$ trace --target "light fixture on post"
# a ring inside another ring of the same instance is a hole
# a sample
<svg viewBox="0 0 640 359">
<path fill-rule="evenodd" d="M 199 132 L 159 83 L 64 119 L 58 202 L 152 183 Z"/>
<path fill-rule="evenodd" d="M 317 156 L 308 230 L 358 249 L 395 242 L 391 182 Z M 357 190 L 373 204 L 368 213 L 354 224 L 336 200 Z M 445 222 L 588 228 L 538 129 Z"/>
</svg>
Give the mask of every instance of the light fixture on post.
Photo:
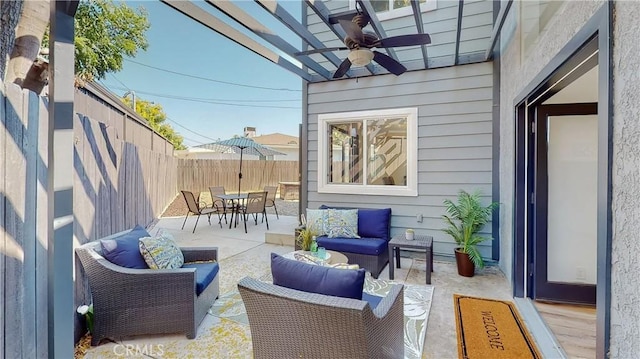
<svg viewBox="0 0 640 359">
<path fill-rule="evenodd" d="M 123 94 L 123 98 L 125 98 L 129 95 L 131 94 L 132 96 L 132 108 L 134 112 L 138 112 L 136 110 L 136 96 L 134 91 L 133 90 L 129 90 Z"/>
<path fill-rule="evenodd" d="M 359 66 L 365 66 L 369 64 L 374 57 L 373 53 L 370 49 L 364 48 L 361 49 L 357 49 L 351 50 L 347 57 L 352 65 Z"/>
</svg>

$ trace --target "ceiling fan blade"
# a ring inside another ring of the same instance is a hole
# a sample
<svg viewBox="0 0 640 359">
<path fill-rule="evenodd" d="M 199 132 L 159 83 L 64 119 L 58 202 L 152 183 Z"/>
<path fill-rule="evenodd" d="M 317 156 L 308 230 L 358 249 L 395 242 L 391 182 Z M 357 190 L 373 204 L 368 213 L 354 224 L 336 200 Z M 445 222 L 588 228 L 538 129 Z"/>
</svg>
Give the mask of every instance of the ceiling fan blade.
<svg viewBox="0 0 640 359">
<path fill-rule="evenodd" d="M 314 54 L 319 53 L 333 51 L 343 50 L 347 50 L 350 48 L 342 46 L 344 47 L 333 47 L 329 48 L 313 49 L 311 50 L 294 53 L 295 56 L 306 55 Z"/>
<path fill-rule="evenodd" d="M 375 46 L 380 48 L 409 46 L 424 45 L 431 43 L 431 37 L 427 34 L 412 34 L 408 35 L 403 35 L 385 38 L 379 40 L 380 44 L 381 45 Z"/>
<path fill-rule="evenodd" d="M 351 21 L 345 20 L 339 20 L 340 25 L 345 31 L 348 37 L 349 37 L 355 41 L 359 44 L 364 44 L 364 34 L 361 28 L 355 23 Z"/>
<path fill-rule="evenodd" d="M 384 54 L 377 51 L 373 51 L 374 55 L 373 61 L 375 61 L 390 72 L 396 75 L 401 75 L 407 70 L 406 67 L 392 58 Z"/>
<path fill-rule="evenodd" d="M 340 65 L 334 74 L 333 77 L 335 79 L 343 77 L 350 68 L 352 64 L 350 60 L 347 57 Z"/>
</svg>

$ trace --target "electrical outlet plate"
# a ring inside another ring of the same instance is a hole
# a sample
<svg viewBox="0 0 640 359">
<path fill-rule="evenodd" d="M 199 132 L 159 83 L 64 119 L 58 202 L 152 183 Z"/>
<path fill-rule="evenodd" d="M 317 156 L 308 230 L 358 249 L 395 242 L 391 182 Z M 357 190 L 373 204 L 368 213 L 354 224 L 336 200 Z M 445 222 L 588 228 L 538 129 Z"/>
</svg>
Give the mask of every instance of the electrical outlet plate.
<svg viewBox="0 0 640 359">
<path fill-rule="evenodd" d="M 419 214 L 416 216 L 417 220 L 418 223 L 422 223 L 423 221 L 423 215 L 421 214 Z"/>
<path fill-rule="evenodd" d="M 586 268 L 584 267 L 576 267 L 576 279 L 578 280 L 585 281 L 586 279 Z"/>
</svg>

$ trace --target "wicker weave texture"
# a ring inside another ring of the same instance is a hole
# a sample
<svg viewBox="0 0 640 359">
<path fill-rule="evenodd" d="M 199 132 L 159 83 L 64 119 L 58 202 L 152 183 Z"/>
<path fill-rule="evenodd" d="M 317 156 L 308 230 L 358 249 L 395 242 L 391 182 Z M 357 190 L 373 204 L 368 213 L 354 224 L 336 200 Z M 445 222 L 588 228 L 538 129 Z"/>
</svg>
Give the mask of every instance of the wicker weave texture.
<svg viewBox="0 0 640 359">
<path fill-rule="evenodd" d="M 237 284 L 244 303 L 250 323 L 254 357 L 258 359 L 271 358 L 404 358 L 404 344 L 403 285 L 395 285 L 374 311 L 363 301 L 303 292 L 274 285 L 246 277 Z"/>
<path fill-rule="evenodd" d="M 219 281 L 217 275 L 211 283 L 198 297 L 195 293 L 195 268 L 163 269 L 131 269 L 118 266 L 105 259 L 101 254 L 99 240 L 85 244 L 75 250 L 88 277 L 94 308 L 94 331 L 92 335 L 92 345 L 96 345 L 104 338 L 118 338 L 136 335 L 149 334 L 184 333 L 191 339 L 195 338 L 198 326 L 219 294 Z M 217 260 L 217 248 L 182 249 L 185 261 L 208 260 Z"/>
</svg>

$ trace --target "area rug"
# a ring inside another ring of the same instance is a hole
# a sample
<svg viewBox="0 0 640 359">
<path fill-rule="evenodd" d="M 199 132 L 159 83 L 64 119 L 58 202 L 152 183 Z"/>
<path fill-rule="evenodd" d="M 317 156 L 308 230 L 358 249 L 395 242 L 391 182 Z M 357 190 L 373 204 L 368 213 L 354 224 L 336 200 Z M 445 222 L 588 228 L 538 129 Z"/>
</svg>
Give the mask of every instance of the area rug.
<svg viewBox="0 0 640 359">
<path fill-rule="evenodd" d="M 409 285 L 405 284 L 404 295 L 405 358 L 414 359 L 420 359 L 422 354 L 428 318 L 433 292 L 433 287 L 422 285 Z M 221 296 L 214 304 L 210 311 L 211 315 L 219 319 L 232 321 L 240 325 L 248 325 L 248 321 L 241 297 L 237 290 L 234 290 Z M 379 296 L 385 296 L 389 291 L 391 282 L 383 280 L 377 280 L 367 276 L 365 281 L 364 290 L 365 292 Z M 260 277 L 260 280 L 267 281 L 271 281 L 270 273 Z M 252 345 L 249 341 L 248 346 Z"/>
<path fill-rule="evenodd" d="M 226 259 L 221 260 L 221 268 L 226 269 L 220 272 L 220 295 L 199 327 L 196 340 L 189 340 L 183 335 L 140 336 L 89 348 L 83 354 L 85 359 L 120 357 L 123 350 L 132 349 L 132 357 L 147 357 L 153 352 L 155 358 L 253 358 L 250 328 L 243 303 L 237 288 L 237 282 L 246 275 L 266 281 L 270 281 L 270 252 L 286 253 L 287 247 L 264 244 L 255 248 Z M 405 357 L 411 359 L 421 359 L 433 291 L 433 286 L 410 284 L 405 284 L 404 299 Z M 386 295 L 392 282 L 374 279 L 367 274 L 364 291 L 380 296 Z M 424 269 L 424 264 L 416 267 Z M 419 277 L 417 274 L 409 277 Z"/>
<path fill-rule="evenodd" d="M 458 342 L 458 350 L 459 358 L 469 359 L 484 358 L 502 359 L 515 358 L 523 359 L 528 358 L 542 358 L 540 353 L 517 311 L 513 303 L 499 300 L 473 297 L 454 294 L 454 307 L 456 318 L 456 326 Z"/>
</svg>

